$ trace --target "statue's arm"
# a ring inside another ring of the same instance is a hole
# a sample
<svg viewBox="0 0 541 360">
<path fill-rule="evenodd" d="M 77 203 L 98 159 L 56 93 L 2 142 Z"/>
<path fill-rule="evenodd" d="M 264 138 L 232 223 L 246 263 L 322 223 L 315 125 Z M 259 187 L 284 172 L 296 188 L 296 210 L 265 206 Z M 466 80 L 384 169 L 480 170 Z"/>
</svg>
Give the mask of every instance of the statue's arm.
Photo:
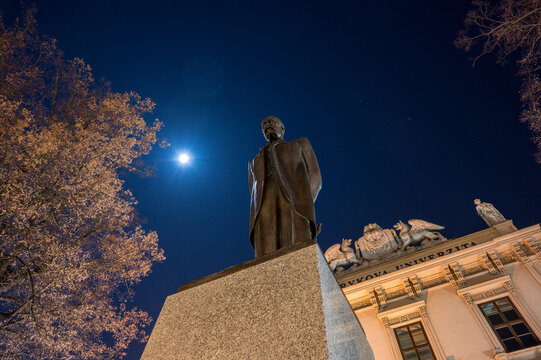
<svg viewBox="0 0 541 360">
<path fill-rule="evenodd" d="M 306 165 L 310 182 L 311 191 L 314 202 L 315 201 L 321 188 L 322 184 L 322 180 L 320 171 L 316 157 L 312 147 L 308 139 L 304 137 L 300 139 L 301 143 L 302 154 Z"/>
</svg>

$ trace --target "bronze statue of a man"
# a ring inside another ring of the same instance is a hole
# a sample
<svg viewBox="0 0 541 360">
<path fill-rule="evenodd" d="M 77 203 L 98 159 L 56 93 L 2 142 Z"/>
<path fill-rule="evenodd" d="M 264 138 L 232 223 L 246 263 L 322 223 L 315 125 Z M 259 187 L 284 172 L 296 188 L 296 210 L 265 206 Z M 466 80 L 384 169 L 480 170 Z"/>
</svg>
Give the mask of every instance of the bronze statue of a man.
<svg viewBox="0 0 541 360">
<path fill-rule="evenodd" d="M 316 223 L 314 203 L 321 188 L 321 175 L 317 161 L 309 140 L 303 137 L 292 141 L 284 141 L 283 137 L 285 130 L 283 123 L 276 116 L 269 116 L 262 121 L 262 130 L 265 137 L 268 142 L 249 163 L 249 183 L 251 196 L 250 219 L 250 241 L 257 257 L 303 242 L 314 241 L 319 230 Z"/>
</svg>

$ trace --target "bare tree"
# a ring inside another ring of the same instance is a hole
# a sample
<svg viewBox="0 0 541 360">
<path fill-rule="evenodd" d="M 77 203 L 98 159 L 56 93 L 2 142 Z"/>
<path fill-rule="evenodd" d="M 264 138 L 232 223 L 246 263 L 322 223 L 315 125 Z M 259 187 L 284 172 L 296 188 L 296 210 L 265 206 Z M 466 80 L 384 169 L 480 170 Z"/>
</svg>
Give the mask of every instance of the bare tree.
<svg viewBox="0 0 541 360">
<path fill-rule="evenodd" d="M 122 357 L 129 343 L 135 340 L 145 341 L 144 328 L 151 320 L 145 312 L 129 306 L 130 288 L 150 272 L 151 263 L 165 259 L 157 244 L 157 233 L 144 231 L 135 217 L 135 200 L 117 173 L 122 169 L 136 170 L 134 160 L 149 152 L 157 140 L 156 135 L 161 126 L 159 120 L 148 126 L 143 116 L 155 107 L 150 99 L 142 99 L 135 93 L 114 93 L 107 84 L 96 85 L 89 66 L 80 59 L 65 60 L 53 40 L 39 36 L 34 16 L 35 10 L 29 10 L 24 19 L 6 27 L 0 19 L 0 359 L 106 359 Z"/>
<path fill-rule="evenodd" d="M 533 140 L 537 146 L 536 162 L 541 163 L 541 82 L 540 78 L 541 62 L 541 0 L 501 0 L 496 4 L 491 4 L 486 1 L 472 1 L 473 9 L 467 15 L 465 21 L 465 28 L 459 32 L 455 45 L 469 52 L 478 43 L 481 47 L 481 51 L 473 60 L 474 65 L 479 58 L 486 54 L 496 52 L 499 64 L 504 64 L 512 53 L 518 56 L 517 64 L 519 75 L 523 81 L 520 94 L 523 107 L 520 117 L 521 121 L 527 123 L 533 134 Z"/>
</svg>

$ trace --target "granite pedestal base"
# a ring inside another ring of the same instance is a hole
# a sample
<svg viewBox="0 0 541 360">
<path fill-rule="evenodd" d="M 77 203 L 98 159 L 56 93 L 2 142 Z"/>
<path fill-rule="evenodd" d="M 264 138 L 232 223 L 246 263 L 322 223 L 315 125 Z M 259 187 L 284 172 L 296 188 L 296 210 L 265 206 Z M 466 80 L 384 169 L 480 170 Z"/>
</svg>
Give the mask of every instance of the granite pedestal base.
<svg viewBox="0 0 541 360">
<path fill-rule="evenodd" d="M 276 253 L 249 261 L 182 286 L 177 293 L 167 298 L 155 325 L 142 356 L 143 360 L 158 359 L 311 359 L 315 360 L 324 359 L 348 360 L 352 359 L 373 360 L 373 354 L 362 328 L 329 268 L 317 244 L 310 244 L 282 250 Z"/>
</svg>

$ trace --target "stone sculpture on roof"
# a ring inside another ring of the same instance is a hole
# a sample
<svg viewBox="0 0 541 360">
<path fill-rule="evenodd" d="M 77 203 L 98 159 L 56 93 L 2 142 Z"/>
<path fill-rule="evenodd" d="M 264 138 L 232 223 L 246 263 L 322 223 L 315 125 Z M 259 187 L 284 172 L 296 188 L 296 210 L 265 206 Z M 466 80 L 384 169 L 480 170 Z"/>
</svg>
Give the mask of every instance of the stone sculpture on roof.
<svg viewBox="0 0 541 360">
<path fill-rule="evenodd" d="M 437 231 L 445 229 L 444 227 L 422 220 L 412 219 L 408 221 L 409 226 L 401 221 L 398 222 L 394 227 L 399 233 L 400 238 L 403 243 L 403 248 L 411 244 L 415 244 L 420 242 L 426 239 L 429 240 L 437 240 L 443 236 Z"/>
<path fill-rule="evenodd" d="M 394 227 L 399 232 L 398 236 L 394 229 L 384 229 L 377 224 L 373 223 L 364 227 L 363 235 L 355 243 L 355 252 L 350 246 L 352 241 L 348 239 L 343 239 L 341 244 L 336 244 L 330 247 L 325 253 L 325 258 L 329 262 L 332 272 L 343 271 L 345 266 L 353 265 L 352 268 L 361 268 L 371 266 L 381 262 L 407 254 L 432 246 L 436 242 L 440 242 L 448 240 L 437 231 L 444 230 L 444 227 L 422 220 L 416 219 L 412 219 L 406 224 L 400 220 Z"/>
<path fill-rule="evenodd" d="M 362 252 L 362 257 L 368 260 L 375 260 L 380 259 L 386 256 L 397 250 L 399 245 L 398 242 L 399 240 L 395 231 L 391 229 L 382 229 L 379 225 L 375 224 L 370 224 L 364 227 L 364 234 L 356 241 L 356 247 Z"/>
<path fill-rule="evenodd" d="M 474 202 L 478 215 L 486 222 L 489 227 L 494 227 L 492 226 L 508 221 L 504 217 L 492 204 L 483 202 L 479 199 L 475 199 Z"/>
<path fill-rule="evenodd" d="M 331 271 L 335 271 L 336 268 L 355 264 L 360 265 L 362 264 L 362 260 L 358 253 L 358 249 L 356 246 L 356 252 L 350 247 L 352 239 L 342 239 L 342 243 L 333 245 L 326 251 L 324 255 L 331 269 Z"/>
</svg>

